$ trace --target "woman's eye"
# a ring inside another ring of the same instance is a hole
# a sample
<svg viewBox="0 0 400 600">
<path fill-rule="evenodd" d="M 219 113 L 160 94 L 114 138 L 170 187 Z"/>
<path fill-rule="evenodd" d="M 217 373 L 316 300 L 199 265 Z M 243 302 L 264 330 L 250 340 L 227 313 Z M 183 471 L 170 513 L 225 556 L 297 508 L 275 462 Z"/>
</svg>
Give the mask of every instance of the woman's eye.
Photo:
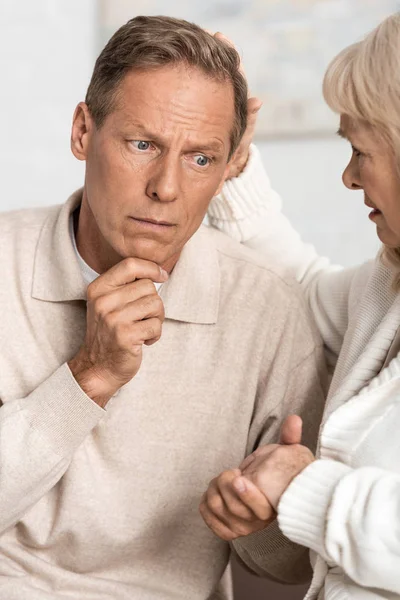
<svg viewBox="0 0 400 600">
<path fill-rule="evenodd" d="M 356 148 L 352 146 L 352 150 L 356 157 L 358 157 L 362 156 L 362 152 L 360 151 Z"/>
<path fill-rule="evenodd" d="M 194 158 L 195 161 L 197 165 L 203 167 L 208 165 L 210 161 L 209 160 L 206 156 L 202 155 L 196 155 Z"/>
<path fill-rule="evenodd" d="M 142 151 L 148 150 L 150 147 L 150 142 L 146 141 L 138 140 L 136 140 L 132 142 L 132 143 L 135 148 Z"/>
</svg>

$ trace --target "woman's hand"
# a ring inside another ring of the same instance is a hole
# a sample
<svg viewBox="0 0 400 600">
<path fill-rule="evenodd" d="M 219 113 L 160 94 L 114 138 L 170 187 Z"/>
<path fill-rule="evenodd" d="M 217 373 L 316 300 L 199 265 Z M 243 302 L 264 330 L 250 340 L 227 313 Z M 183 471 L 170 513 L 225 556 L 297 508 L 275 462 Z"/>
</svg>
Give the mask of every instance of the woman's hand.
<svg viewBox="0 0 400 600">
<path fill-rule="evenodd" d="M 239 145 L 231 159 L 229 165 L 229 169 L 226 178 L 228 180 L 241 174 L 247 163 L 249 155 L 249 149 L 253 139 L 258 113 L 262 105 L 262 101 L 256 97 L 249 97 L 247 103 L 247 127 Z M 234 45 L 231 40 L 219 32 L 213 34 L 208 32 L 216 38 L 234 47 Z M 242 63 L 241 66 L 241 73 L 246 78 Z"/>
<path fill-rule="evenodd" d="M 234 486 L 240 496 L 246 493 L 246 489 L 248 485 L 255 486 L 262 491 L 275 511 L 277 511 L 281 497 L 294 478 L 299 474 L 311 463 L 315 460 L 313 455 L 308 448 L 300 444 L 295 444 L 291 445 L 273 445 L 261 447 L 241 465 L 242 477 L 238 479 L 234 482 Z"/>
</svg>

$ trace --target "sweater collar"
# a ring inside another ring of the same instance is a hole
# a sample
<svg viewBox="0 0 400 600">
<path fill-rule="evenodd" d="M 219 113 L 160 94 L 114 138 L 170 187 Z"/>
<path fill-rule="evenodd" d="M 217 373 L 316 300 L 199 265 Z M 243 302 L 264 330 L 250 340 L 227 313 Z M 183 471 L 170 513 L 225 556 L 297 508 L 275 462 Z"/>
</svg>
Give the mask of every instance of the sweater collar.
<svg viewBox="0 0 400 600">
<path fill-rule="evenodd" d="M 220 275 L 218 253 L 212 238 L 206 227 L 201 227 L 186 244 L 178 261 L 168 281 L 161 287 L 160 294 L 164 302 L 166 318 L 178 321 L 203 324 L 213 324 L 217 322 L 219 306 Z M 32 297 L 39 300 L 53 302 L 61 302 L 79 300 L 86 300 L 86 287 L 69 232 L 70 216 L 82 200 L 82 190 L 78 190 L 56 211 L 52 212 L 46 221 L 40 233 L 35 256 L 32 289 Z"/>
</svg>

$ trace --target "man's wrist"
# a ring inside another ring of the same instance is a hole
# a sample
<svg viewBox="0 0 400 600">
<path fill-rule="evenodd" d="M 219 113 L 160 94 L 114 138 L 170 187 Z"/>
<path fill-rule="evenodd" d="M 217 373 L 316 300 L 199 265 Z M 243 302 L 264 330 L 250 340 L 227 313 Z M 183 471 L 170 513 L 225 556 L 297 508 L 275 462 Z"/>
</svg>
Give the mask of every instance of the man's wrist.
<svg viewBox="0 0 400 600">
<path fill-rule="evenodd" d="M 107 380 L 99 375 L 93 367 L 89 367 L 81 363 L 78 358 L 75 357 L 67 363 L 76 381 L 86 395 L 102 408 L 104 408 L 113 395 L 117 392 L 120 386 L 116 383 L 113 385 Z"/>
</svg>

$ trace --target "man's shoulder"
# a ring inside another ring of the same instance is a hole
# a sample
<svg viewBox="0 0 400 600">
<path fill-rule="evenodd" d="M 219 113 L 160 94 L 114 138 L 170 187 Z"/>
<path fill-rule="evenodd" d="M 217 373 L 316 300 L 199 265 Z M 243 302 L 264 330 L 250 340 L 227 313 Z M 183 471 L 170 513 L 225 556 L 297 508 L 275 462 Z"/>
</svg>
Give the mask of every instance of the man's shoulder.
<svg viewBox="0 0 400 600">
<path fill-rule="evenodd" d="M 34 229 L 41 226 L 48 217 L 60 210 L 61 205 L 53 205 L 51 206 L 36 207 L 30 208 L 26 208 L 3 212 L 0 213 L 0 226 L 3 231 L 9 231 L 25 229 Z"/>
<path fill-rule="evenodd" d="M 51 206 L 28 208 L 4 212 L 0 213 L 0 239 L 8 245 L 13 239 L 17 240 L 21 243 L 32 238 L 37 238 L 44 224 L 50 216 L 56 214 L 60 209 L 60 204 Z"/>
<path fill-rule="evenodd" d="M 256 277 L 261 285 L 264 281 L 267 285 L 273 284 L 279 287 L 286 288 L 298 292 L 298 285 L 294 278 L 288 275 L 283 265 L 260 253 L 239 243 L 220 231 L 210 227 L 202 226 L 200 235 L 204 236 L 205 243 L 212 244 L 218 253 L 220 262 L 226 269 L 240 273 L 246 274 L 247 277 L 252 278 Z"/>
</svg>

